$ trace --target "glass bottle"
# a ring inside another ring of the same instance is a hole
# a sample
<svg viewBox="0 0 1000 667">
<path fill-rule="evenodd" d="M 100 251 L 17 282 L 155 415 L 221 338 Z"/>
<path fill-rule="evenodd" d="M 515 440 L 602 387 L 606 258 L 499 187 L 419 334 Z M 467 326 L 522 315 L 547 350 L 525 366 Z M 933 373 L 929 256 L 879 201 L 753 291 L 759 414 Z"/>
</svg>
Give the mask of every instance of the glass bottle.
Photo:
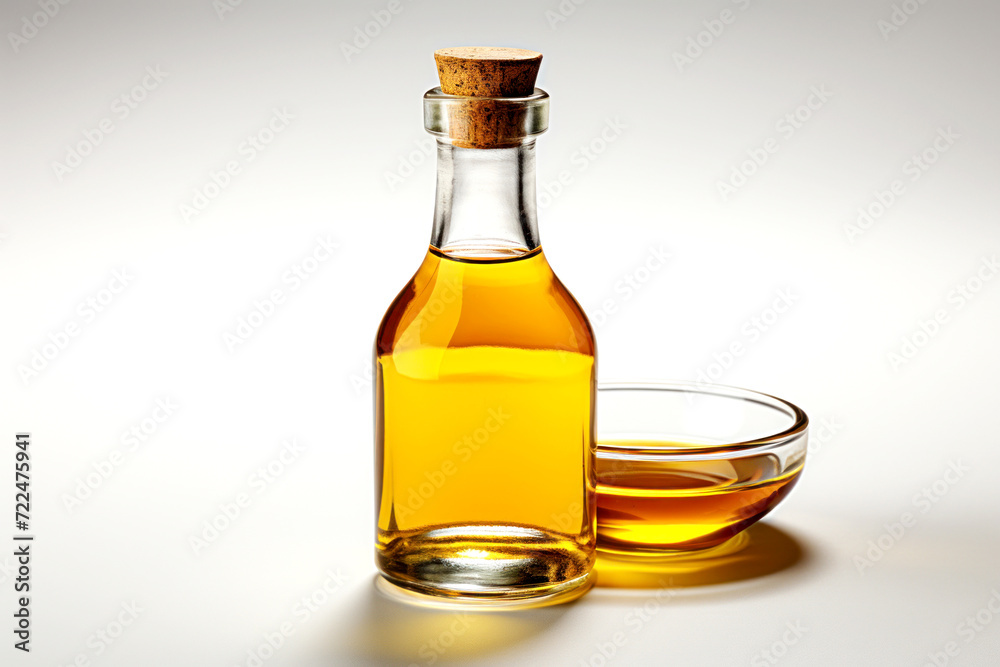
<svg viewBox="0 0 1000 667">
<path fill-rule="evenodd" d="M 437 188 L 431 244 L 420 268 L 390 306 L 379 327 L 375 348 L 375 426 L 377 529 L 376 558 L 381 575 L 398 586 L 430 595 L 478 599 L 541 598 L 586 590 L 594 560 L 595 536 L 594 410 L 596 369 L 594 333 L 580 306 L 554 274 L 539 244 L 535 199 L 535 138 L 548 128 L 548 94 L 533 87 L 541 54 L 520 49 L 445 49 L 435 53 L 443 85 L 424 95 L 425 128 L 437 137 Z"/>
</svg>

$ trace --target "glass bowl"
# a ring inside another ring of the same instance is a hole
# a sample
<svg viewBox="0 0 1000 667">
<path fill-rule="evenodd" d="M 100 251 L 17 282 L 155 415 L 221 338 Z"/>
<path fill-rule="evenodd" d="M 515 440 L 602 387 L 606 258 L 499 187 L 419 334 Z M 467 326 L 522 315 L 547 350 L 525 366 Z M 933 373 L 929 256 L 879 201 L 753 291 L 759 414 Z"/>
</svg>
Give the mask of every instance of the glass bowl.
<svg viewBox="0 0 1000 667">
<path fill-rule="evenodd" d="M 792 490 L 803 468 L 807 449 L 808 418 L 802 410 L 787 401 L 754 391 L 719 385 L 674 382 L 668 383 L 599 384 L 597 406 L 597 543 L 599 552 L 620 555 L 659 555 L 690 552 L 722 545 L 767 514 Z"/>
</svg>

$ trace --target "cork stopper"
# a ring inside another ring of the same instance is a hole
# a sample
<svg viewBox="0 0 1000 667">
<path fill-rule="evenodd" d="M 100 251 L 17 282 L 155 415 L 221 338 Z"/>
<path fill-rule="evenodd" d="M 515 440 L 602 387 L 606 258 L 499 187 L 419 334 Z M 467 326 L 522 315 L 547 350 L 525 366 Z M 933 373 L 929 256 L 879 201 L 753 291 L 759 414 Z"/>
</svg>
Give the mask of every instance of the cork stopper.
<svg viewBox="0 0 1000 667">
<path fill-rule="evenodd" d="M 442 90 L 445 94 L 478 97 L 525 97 L 532 94 L 543 54 L 533 51 L 521 49 L 497 47 L 458 47 L 437 50 L 434 54 Z"/>
<path fill-rule="evenodd" d="M 534 87 L 542 57 L 541 53 L 522 49 L 495 47 L 459 47 L 436 50 L 434 54 L 443 94 L 460 98 L 447 107 L 447 133 L 455 146 L 466 148 L 495 148 L 517 146 L 526 137 L 525 128 L 544 115 L 522 99 L 537 97 Z"/>
</svg>

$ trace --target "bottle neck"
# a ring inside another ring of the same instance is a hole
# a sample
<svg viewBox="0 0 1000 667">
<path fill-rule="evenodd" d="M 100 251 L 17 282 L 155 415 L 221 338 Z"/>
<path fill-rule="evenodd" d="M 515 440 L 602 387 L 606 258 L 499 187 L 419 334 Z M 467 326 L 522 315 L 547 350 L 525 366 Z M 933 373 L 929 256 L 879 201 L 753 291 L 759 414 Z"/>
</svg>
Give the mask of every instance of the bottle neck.
<svg viewBox="0 0 1000 667">
<path fill-rule="evenodd" d="M 445 255 L 461 259 L 491 260 L 518 257 L 533 251 L 539 247 L 536 212 L 534 140 L 515 147 L 481 149 L 455 147 L 446 140 L 438 140 L 437 183 L 434 222 L 431 245 Z"/>
</svg>

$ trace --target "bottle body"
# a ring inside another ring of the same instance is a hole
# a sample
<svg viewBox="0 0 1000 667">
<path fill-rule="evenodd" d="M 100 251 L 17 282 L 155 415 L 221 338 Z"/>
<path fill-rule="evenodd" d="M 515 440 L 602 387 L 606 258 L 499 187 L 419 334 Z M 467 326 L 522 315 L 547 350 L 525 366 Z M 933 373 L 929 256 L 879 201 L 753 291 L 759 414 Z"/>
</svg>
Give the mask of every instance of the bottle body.
<svg viewBox="0 0 1000 667">
<path fill-rule="evenodd" d="M 417 273 L 391 305 L 379 329 L 375 352 L 377 563 L 382 574 L 393 583 L 425 593 L 457 597 L 524 598 L 548 595 L 585 584 L 594 563 L 595 533 L 594 405 L 596 386 L 594 334 L 581 308 L 553 273 L 539 246 L 511 254 L 509 242 L 502 251 L 463 256 L 432 245 Z"/>
</svg>

